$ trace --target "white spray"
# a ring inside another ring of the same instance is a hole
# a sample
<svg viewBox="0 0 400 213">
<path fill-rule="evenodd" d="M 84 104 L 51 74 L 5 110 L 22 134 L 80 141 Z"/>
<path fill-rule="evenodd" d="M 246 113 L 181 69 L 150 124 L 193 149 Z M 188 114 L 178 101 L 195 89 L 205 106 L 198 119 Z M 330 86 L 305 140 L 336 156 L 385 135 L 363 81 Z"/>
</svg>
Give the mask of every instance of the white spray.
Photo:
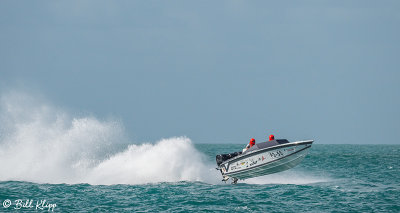
<svg viewBox="0 0 400 213">
<path fill-rule="evenodd" d="M 130 145 L 124 150 L 115 149 L 122 143 L 126 143 L 127 139 L 124 135 L 124 129 L 120 122 L 112 120 L 100 121 L 93 117 L 71 117 L 68 113 L 30 95 L 18 92 L 12 92 L 1 96 L 0 108 L 0 160 L 1 164 L 0 181 L 15 180 L 45 183 L 79 183 L 102 184 L 137 184 L 163 182 L 188 181 L 203 181 L 211 183 L 218 183 L 218 175 L 212 167 L 206 165 L 203 154 L 195 149 L 190 139 L 183 137 L 164 139 L 154 144 Z"/>
</svg>

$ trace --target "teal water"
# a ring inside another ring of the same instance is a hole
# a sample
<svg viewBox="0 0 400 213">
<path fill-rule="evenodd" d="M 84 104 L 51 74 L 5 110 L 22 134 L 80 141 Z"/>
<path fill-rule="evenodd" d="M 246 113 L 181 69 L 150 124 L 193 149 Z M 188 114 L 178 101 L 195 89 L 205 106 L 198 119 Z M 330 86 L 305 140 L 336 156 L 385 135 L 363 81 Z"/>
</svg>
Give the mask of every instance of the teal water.
<svg viewBox="0 0 400 213">
<path fill-rule="evenodd" d="M 206 181 L 190 181 L 156 182 L 141 184 L 112 184 L 106 185 L 84 184 L 49 184 L 11 180 L 0 182 L 0 212 L 38 211 L 35 206 L 36 202 L 45 199 L 47 203 L 56 204 L 53 212 L 86 212 L 90 211 L 111 212 L 157 212 L 161 211 L 172 212 L 202 211 L 273 212 L 400 212 L 400 145 L 324 145 L 314 144 L 309 154 L 300 165 L 288 171 L 259 178 L 242 181 L 235 185 Z M 221 153 L 227 153 L 241 149 L 243 145 L 211 144 L 196 144 L 195 148 L 205 155 L 205 162 L 213 165 L 215 155 Z M 33 200 L 33 207 L 24 207 L 15 210 L 17 199 L 26 200 Z M 11 200 L 11 205 L 6 209 L 2 204 L 7 200 Z M 46 208 L 39 211 L 48 211 Z"/>
</svg>

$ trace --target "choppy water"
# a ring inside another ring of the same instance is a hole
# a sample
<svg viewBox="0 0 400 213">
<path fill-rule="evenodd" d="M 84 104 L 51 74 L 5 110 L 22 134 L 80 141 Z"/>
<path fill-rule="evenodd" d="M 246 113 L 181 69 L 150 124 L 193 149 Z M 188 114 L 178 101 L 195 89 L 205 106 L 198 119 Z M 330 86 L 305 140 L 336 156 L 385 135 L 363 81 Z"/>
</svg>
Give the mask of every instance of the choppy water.
<svg viewBox="0 0 400 213">
<path fill-rule="evenodd" d="M 135 211 L 156 212 L 160 211 L 183 212 L 191 210 L 198 211 L 232 211 L 255 212 L 296 212 L 300 211 L 321 212 L 400 212 L 400 170 L 399 166 L 400 158 L 400 145 L 321 145 L 315 144 L 304 161 L 297 167 L 285 172 L 253 179 L 235 185 L 219 183 L 210 183 L 206 181 L 180 181 L 137 184 L 96 185 L 86 184 L 42 184 L 20 181 L 6 181 L 0 182 L 0 200 L 2 204 L 7 198 L 13 202 L 9 208 L 0 207 L 0 211 L 10 211 L 15 207 L 15 199 L 32 199 L 34 204 L 42 199 L 46 199 L 48 203 L 56 204 L 54 211 L 65 212 L 88 211 Z M 242 145 L 214 145 L 198 144 L 195 149 L 206 155 L 206 161 L 213 162 L 215 154 L 240 149 Z M 34 211 L 35 205 L 31 208 L 23 208 L 23 210 Z"/>
<path fill-rule="evenodd" d="M 107 120 L 103 121 L 91 116 L 74 116 L 35 97 L 18 93 L 12 93 L 1 97 L 0 108 L 0 212 L 21 211 L 49 211 L 48 204 L 52 210 L 59 212 L 89 212 L 93 211 L 110 212 L 130 212 L 134 211 L 153 212 L 165 211 L 172 212 L 205 211 L 274 212 L 400 212 L 400 145 L 320 145 L 318 140 L 310 150 L 309 154 L 299 166 L 285 172 L 247 180 L 234 185 L 221 183 L 221 174 L 215 169 L 215 155 L 241 150 L 245 144 L 193 144 L 189 138 L 181 137 L 164 139 L 154 143 L 131 143 L 120 121 Z M 44 205 L 35 206 L 43 201 Z"/>
</svg>

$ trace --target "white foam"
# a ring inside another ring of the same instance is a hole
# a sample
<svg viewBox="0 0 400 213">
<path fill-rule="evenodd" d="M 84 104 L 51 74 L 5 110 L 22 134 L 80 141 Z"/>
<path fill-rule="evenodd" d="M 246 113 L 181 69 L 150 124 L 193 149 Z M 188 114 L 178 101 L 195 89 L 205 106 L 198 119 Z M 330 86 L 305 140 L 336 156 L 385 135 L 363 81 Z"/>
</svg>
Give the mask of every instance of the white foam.
<svg viewBox="0 0 400 213">
<path fill-rule="evenodd" d="M 321 177 L 311 174 L 300 171 L 293 169 L 295 170 L 288 170 L 283 172 L 272 174 L 265 176 L 258 177 L 245 180 L 242 182 L 249 184 L 288 184 L 303 185 L 317 183 L 326 182 L 330 181 L 330 179 L 325 177 Z"/>
<path fill-rule="evenodd" d="M 206 173 L 209 169 L 204 162 L 203 155 L 196 150 L 189 139 L 185 137 L 178 137 L 176 138 L 164 139 L 155 144 L 130 145 L 128 149 L 123 152 L 116 155 L 107 160 L 102 162 L 93 169 L 89 176 L 89 182 L 100 184 L 124 183 L 131 184 L 137 184 L 153 182 L 165 182 L 188 181 L 213 181 Z"/>
<path fill-rule="evenodd" d="M 0 160 L 1 164 L 0 181 L 13 180 L 52 183 L 80 183 L 103 184 L 137 184 L 161 182 L 188 181 L 203 181 L 216 184 L 218 175 L 212 167 L 207 165 L 202 154 L 195 149 L 190 139 L 183 137 L 176 137 L 162 140 L 154 144 L 131 145 L 122 151 L 114 148 L 126 141 L 123 125 L 117 121 L 111 120 L 101 121 L 92 116 L 82 117 L 74 117 L 44 101 L 25 93 L 17 92 L 2 94 L 0 109 Z"/>
</svg>

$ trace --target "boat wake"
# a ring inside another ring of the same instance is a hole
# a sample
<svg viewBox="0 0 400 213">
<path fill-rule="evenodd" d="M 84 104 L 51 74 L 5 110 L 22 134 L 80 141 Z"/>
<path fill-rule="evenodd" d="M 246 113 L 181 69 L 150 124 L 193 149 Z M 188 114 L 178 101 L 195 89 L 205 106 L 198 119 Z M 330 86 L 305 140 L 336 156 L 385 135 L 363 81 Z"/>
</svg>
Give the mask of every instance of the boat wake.
<svg viewBox="0 0 400 213">
<path fill-rule="evenodd" d="M 97 165 L 87 174 L 87 179 L 90 183 L 101 184 L 113 184 L 117 183 L 132 184 L 139 184 L 159 182 L 194 181 L 200 181 L 210 183 L 216 183 L 217 173 L 213 179 L 208 172 L 216 170 L 211 170 L 210 166 L 206 166 L 205 156 L 195 149 L 190 139 L 183 137 L 176 138 L 164 139 L 155 144 L 130 145 L 126 150 L 113 156 Z"/>
<path fill-rule="evenodd" d="M 0 111 L 0 162 L 2 162 L 2 171 L 0 175 L 0 181 L 27 181 L 41 183 L 66 183 L 71 184 L 78 183 L 101 184 L 139 184 L 163 182 L 190 181 L 200 181 L 208 183 L 219 183 L 218 174 L 213 165 L 206 163 L 205 156 L 195 148 L 190 139 L 183 137 L 177 137 L 161 140 L 155 143 L 131 144 L 125 135 L 123 126 L 120 121 L 111 120 L 101 121 L 94 117 L 73 117 L 66 112 L 53 106 L 45 101 L 21 92 L 10 92 L 1 96 Z"/>
<path fill-rule="evenodd" d="M 330 182 L 331 180 L 330 178 L 324 177 L 315 176 L 311 174 L 305 172 L 294 170 L 290 170 L 282 172 L 273 174 L 271 174 L 266 176 L 258 177 L 253 178 L 242 181 L 242 183 L 251 184 L 258 184 L 262 185 L 267 184 L 285 184 L 304 185 L 317 183 Z"/>
</svg>

